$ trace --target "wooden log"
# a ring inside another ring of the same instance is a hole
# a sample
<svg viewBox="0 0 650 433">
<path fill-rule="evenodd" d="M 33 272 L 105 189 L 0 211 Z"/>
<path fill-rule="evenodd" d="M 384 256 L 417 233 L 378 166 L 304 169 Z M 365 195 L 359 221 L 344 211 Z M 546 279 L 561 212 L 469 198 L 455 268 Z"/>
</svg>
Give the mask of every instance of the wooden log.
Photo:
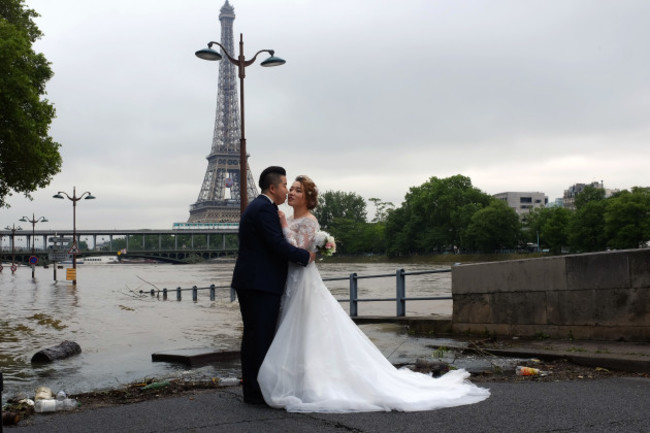
<svg viewBox="0 0 650 433">
<path fill-rule="evenodd" d="M 40 363 L 51 362 L 58 359 L 62 359 L 81 353 L 81 347 L 75 342 L 65 340 L 57 346 L 54 346 L 41 350 L 32 356 L 31 363 Z"/>
</svg>

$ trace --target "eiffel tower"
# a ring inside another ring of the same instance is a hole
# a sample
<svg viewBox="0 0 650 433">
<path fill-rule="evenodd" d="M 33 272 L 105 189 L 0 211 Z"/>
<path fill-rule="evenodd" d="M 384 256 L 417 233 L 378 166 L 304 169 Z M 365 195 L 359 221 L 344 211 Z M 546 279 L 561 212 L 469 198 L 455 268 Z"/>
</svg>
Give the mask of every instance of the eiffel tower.
<svg viewBox="0 0 650 433">
<path fill-rule="evenodd" d="M 237 87 L 237 71 L 235 65 L 223 59 L 219 64 L 219 75 L 216 114 L 211 152 L 207 157 L 208 165 L 197 201 L 190 208 L 188 223 L 204 223 L 239 222 L 240 214 L 240 125 L 239 102 Z M 235 18 L 234 9 L 227 0 L 220 10 L 219 19 L 221 23 L 221 43 L 230 53 L 234 53 L 233 24 Z M 247 163 L 246 171 L 247 179 L 247 196 L 250 201 L 258 195 L 255 181 Z"/>
</svg>

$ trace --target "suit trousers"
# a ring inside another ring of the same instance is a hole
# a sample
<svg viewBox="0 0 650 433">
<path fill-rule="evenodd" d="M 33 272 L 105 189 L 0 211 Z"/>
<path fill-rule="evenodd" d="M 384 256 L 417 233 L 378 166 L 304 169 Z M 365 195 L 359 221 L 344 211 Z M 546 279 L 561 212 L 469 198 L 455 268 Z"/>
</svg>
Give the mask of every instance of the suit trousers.
<svg viewBox="0 0 650 433">
<path fill-rule="evenodd" d="M 258 372 L 275 335 L 281 302 L 281 295 L 261 291 L 236 289 L 243 322 L 243 334 L 241 346 L 242 381 L 244 401 L 253 402 L 264 401 L 257 379 Z"/>
</svg>

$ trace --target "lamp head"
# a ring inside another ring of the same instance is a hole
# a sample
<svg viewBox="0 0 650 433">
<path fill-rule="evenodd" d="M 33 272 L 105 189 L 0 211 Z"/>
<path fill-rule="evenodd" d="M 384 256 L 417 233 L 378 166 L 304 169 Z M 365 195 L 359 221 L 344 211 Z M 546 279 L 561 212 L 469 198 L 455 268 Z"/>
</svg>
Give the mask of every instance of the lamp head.
<svg viewBox="0 0 650 433">
<path fill-rule="evenodd" d="M 21 222 L 28 222 L 27 218 L 24 216 L 20 219 L 18 220 Z"/>
<path fill-rule="evenodd" d="M 261 61 L 261 66 L 267 67 L 271 67 L 278 66 L 285 64 L 286 62 L 284 59 L 277 57 L 273 55 L 273 52 L 271 52 L 271 57 L 268 58 L 262 62 Z"/>
<path fill-rule="evenodd" d="M 205 60 L 214 61 L 218 61 L 222 59 L 222 55 L 217 51 L 211 48 L 209 44 L 208 48 L 204 48 L 195 52 L 195 55 L 199 58 Z"/>
<path fill-rule="evenodd" d="M 60 192 L 55 195 L 53 195 L 53 198 L 60 199 L 64 199 L 64 198 L 61 194 Z"/>
<path fill-rule="evenodd" d="M 85 197 L 85 200 L 95 199 L 96 197 L 89 193 L 87 197 Z"/>
<path fill-rule="evenodd" d="M 48 220 L 44 217 L 43 216 L 41 222 L 48 222 Z"/>
</svg>

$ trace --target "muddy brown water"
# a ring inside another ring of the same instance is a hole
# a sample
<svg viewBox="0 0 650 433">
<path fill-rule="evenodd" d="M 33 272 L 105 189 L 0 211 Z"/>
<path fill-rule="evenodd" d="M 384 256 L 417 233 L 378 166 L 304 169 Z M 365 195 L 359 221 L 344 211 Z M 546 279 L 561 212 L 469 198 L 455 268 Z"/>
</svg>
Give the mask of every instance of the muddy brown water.
<svg viewBox="0 0 650 433">
<path fill-rule="evenodd" d="M 193 302 L 191 292 L 183 292 L 183 301 L 176 301 L 175 287 L 206 287 L 210 285 L 228 286 L 234 262 L 213 262 L 193 265 L 139 264 L 79 265 L 76 287 L 65 281 L 65 270 L 57 269 L 58 282 L 53 281 L 53 268 L 36 267 L 36 279 L 32 280 L 30 267 L 19 267 L 14 275 L 6 265 L 0 275 L 0 364 L 4 377 L 3 402 L 10 395 L 21 391 L 31 393 L 39 386 L 76 393 L 117 387 L 146 378 L 173 376 L 227 376 L 239 373 L 239 365 L 235 362 L 206 366 L 189 370 L 182 365 L 151 361 L 151 354 L 159 351 L 195 347 L 208 347 L 218 350 L 239 350 L 241 326 L 238 303 L 231 302 L 229 288 L 217 289 L 215 302 L 210 300 L 208 291 L 199 291 L 197 302 Z M 402 327 L 379 325 L 361 325 L 364 331 L 391 361 L 400 362 L 401 358 L 431 351 L 423 341 L 414 342 L 406 336 Z M 360 276 L 383 274 L 395 274 L 396 270 L 417 271 L 446 268 L 444 266 L 385 264 L 318 264 L 323 277 L 344 277 L 355 271 Z M 451 289 L 451 273 L 406 276 L 407 297 L 449 296 Z M 65 340 L 75 341 L 82 347 L 82 354 L 48 364 L 32 365 L 30 359 L 38 350 L 58 344 Z M 395 278 L 359 279 L 359 298 L 387 298 L 395 296 Z M 407 301 L 407 316 L 451 315 L 451 301 Z M 397 305 L 393 302 L 359 303 L 359 315 L 395 315 Z M 327 285 L 337 299 L 349 298 L 349 281 L 328 281 Z M 148 294 L 151 289 L 157 290 L 170 289 L 168 300 Z M 342 302 L 342 307 L 348 311 L 348 302 Z"/>
</svg>

